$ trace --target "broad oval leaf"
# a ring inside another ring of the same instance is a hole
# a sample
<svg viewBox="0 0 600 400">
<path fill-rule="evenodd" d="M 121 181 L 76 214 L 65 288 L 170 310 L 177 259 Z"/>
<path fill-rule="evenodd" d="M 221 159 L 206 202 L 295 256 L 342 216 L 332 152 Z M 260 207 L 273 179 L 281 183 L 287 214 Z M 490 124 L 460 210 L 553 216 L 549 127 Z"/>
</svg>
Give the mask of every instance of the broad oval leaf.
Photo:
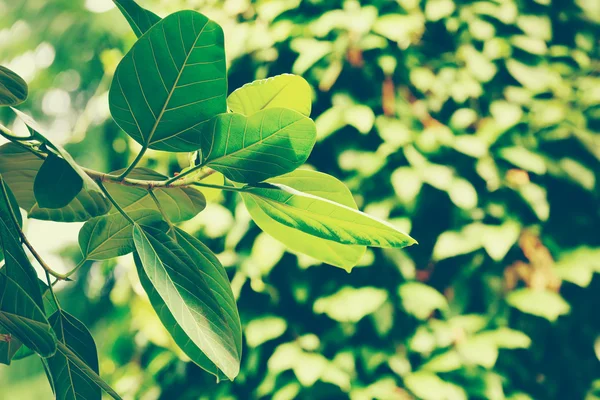
<svg viewBox="0 0 600 400">
<path fill-rule="evenodd" d="M 310 154 L 316 140 L 316 127 L 311 119 L 295 111 L 281 108 L 265 109 L 248 117 L 241 114 L 233 113 L 221 114 L 203 128 L 202 143 L 202 163 L 220 172 L 233 181 L 244 183 L 254 183 L 292 171 L 304 163 Z"/>
<path fill-rule="evenodd" d="M 220 26 L 203 15 L 193 11 L 181 11 L 170 15 L 157 23 L 140 38 L 117 67 L 109 93 L 109 104 L 111 113 L 117 124 L 135 140 L 145 147 L 159 150 L 180 152 L 197 150 L 200 146 L 200 127 L 218 113 L 227 112 L 226 101 L 227 84 L 223 32 Z"/>
<path fill-rule="evenodd" d="M 372 246 L 377 247 L 404 247 L 416 243 L 416 241 L 387 222 L 381 221 L 357 210 L 335 202 L 296 190 L 282 184 L 264 184 L 254 187 L 246 187 L 245 193 L 249 195 L 259 208 L 269 216 L 282 224 L 309 234 L 344 244 Z"/>
<path fill-rule="evenodd" d="M 170 187 L 172 188 L 155 188 L 154 192 L 163 209 L 172 222 L 179 222 L 191 219 L 204 209 L 206 205 L 206 200 L 203 194 L 194 188 Z M 143 209 L 159 210 L 146 189 L 106 182 L 105 186 L 109 192 L 124 210 L 128 212 Z M 167 177 L 152 170 L 145 168 L 136 168 L 127 176 L 132 179 L 149 180 L 166 180 Z M 120 174 L 123 170 L 112 172 L 112 174 L 116 175 Z M 110 213 L 119 213 L 114 208 Z"/>
<path fill-rule="evenodd" d="M 105 260 L 131 253 L 134 249 L 131 223 L 124 217 L 120 213 L 104 216 L 100 216 L 92 219 L 86 222 L 80 231 L 78 240 L 84 259 L 89 260 Z M 157 211 L 146 209 L 139 209 L 128 213 L 129 217 L 137 223 L 143 226 L 154 226 L 162 221 L 162 215 Z"/>
<path fill-rule="evenodd" d="M 26 82 L 18 75 L 16 73 L 5 67 L 0 65 L 0 106 L 15 106 L 25 101 L 28 95 L 28 88 Z"/>
<path fill-rule="evenodd" d="M 227 100 L 228 107 L 233 112 L 249 116 L 264 109 L 273 108 L 286 108 L 294 110 L 306 116 L 310 116 L 312 104 L 312 91 L 310 86 L 306 80 L 300 76 L 291 74 L 282 74 L 277 76 L 255 81 L 244 85 L 230 94 Z"/>
<path fill-rule="evenodd" d="M 179 326 L 191 341 L 232 381 L 239 372 L 241 355 L 236 344 L 236 330 L 229 325 L 225 312 L 217 300 L 202 271 L 200 261 L 195 254 L 188 254 L 181 245 L 164 233 L 148 228 L 142 229 L 138 224 L 133 227 L 133 234 L 136 250 L 134 257 L 138 271 L 143 271 Z"/>
<path fill-rule="evenodd" d="M 57 349 L 56 337 L 43 312 L 34 299 L 24 289 L 19 283 L 5 274 L 4 268 L 0 272 L 0 305 L 0 327 L 16 337 L 17 339 L 43 357 L 48 357 L 53 355 Z"/>
<path fill-rule="evenodd" d="M 286 245 L 293 252 L 302 253 L 329 264 L 343 268 L 349 271 L 359 262 L 366 250 L 366 246 L 350 245 L 345 245 L 308 234 L 278 222 L 265 213 L 255 202 L 252 196 L 242 193 L 242 197 L 253 220 L 261 229 Z M 268 180 L 267 183 L 283 184 L 299 191 L 324 198 L 341 204 L 354 209 L 358 209 L 350 191 L 341 181 L 329 175 L 314 171 L 306 170 L 296 170 L 296 171 Z"/>
<path fill-rule="evenodd" d="M 231 288 L 229 280 L 222 265 L 210 249 L 198 240 L 177 227 L 175 233 L 178 244 L 195 260 L 200 272 L 205 276 L 217 301 L 224 311 L 224 316 L 233 331 L 237 352 L 241 355 L 242 347 L 242 331 L 237 306 Z M 218 367 L 211 361 L 194 342 L 189 340 L 188 336 L 167 307 L 157 291 L 152 285 L 143 268 L 138 268 L 141 283 L 149 297 L 151 303 L 165 327 L 166 327 L 176 343 L 188 357 L 202 368 L 216 376 L 220 379 L 225 377 Z"/>
<path fill-rule="evenodd" d="M 138 38 L 140 37 L 155 24 L 161 20 L 161 18 L 152 12 L 139 6 L 134 0 L 114 0 L 115 4 L 124 16 Z"/>
<path fill-rule="evenodd" d="M 40 168 L 35 179 L 33 188 L 35 197 L 37 202 L 40 207 L 53 209 L 62 208 L 68 205 L 77 195 L 83 189 L 83 180 L 67 161 L 51 153 L 50 153 Z"/>
<path fill-rule="evenodd" d="M 12 191 L 20 207 L 26 210 L 29 218 L 62 222 L 80 222 L 107 213 L 111 206 L 110 202 L 100 193 L 94 191 L 90 192 L 83 190 L 65 207 L 57 209 L 40 208 L 36 201 L 33 188 L 35 178 L 44 160 L 22 148 L 12 143 L 0 146 L 0 173 Z"/>
<path fill-rule="evenodd" d="M 58 350 L 55 355 L 46 360 L 57 400 L 78 400 L 83 399 L 88 400 L 101 399 L 102 395 L 100 386 L 86 375 L 81 373 L 77 364 Z M 49 319 L 59 342 L 70 350 L 74 354 L 90 369 L 96 374 L 99 374 L 98 357 L 95 343 L 92 336 L 86 326 L 73 316 L 61 310 L 57 312 Z"/>
</svg>

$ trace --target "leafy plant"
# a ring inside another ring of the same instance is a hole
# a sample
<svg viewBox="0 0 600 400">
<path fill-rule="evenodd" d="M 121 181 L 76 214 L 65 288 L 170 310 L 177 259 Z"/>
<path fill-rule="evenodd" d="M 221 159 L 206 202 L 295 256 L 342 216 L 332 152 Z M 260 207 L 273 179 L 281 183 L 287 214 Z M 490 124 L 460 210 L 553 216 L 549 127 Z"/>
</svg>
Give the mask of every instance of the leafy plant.
<svg viewBox="0 0 600 400">
<path fill-rule="evenodd" d="M 110 112 L 118 125 L 143 147 L 128 168 L 106 174 L 80 166 L 65 149 L 51 142 L 32 119 L 13 107 L 13 111 L 28 126 L 29 136 L 21 137 L 0 124 L 0 134 L 11 142 L 0 147 L 0 234 L 5 262 L 0 272 L 0 363 L 34 354 L 40 355 L 56 398 L 101 398 L 101 388 L 114 398 L 120 396 L 99 377 L 98 359 L 93 338 L 85 326 L 61 307 L 52 287 L 59 281 L 66 281 L 89 260 L 105 260 L 133 252 L 138 275 L 156 313 L 177 344 L 194 362 L 219 378 L 233 379 L 239 374 L 242 348 L 242 328 L 229 280 L 221 264 L 208 247 L 175 225 L 200 213 L 206 205 L 203 188 L 239 192 L 258 226 L 297 251 L 350 271 L 359 261 L 367 246 L 401 248 L 416 242 L 396 227 L 359 211 L 348 189 L 332 176 L 300 168 L 310 155 L 317 138 L 317 129 L 309 116 L 311 108 L 310 86 L 299 76 L 282 75 L 244 85 L 228 97 L 223 33 L 219 25 L 196 11 L 178 11 L 162 19 L 129 0 L 120 0 L 116 3 L 139 38 L 116 69 L 109 93 Z M 23 233 L 20 208 L 25 209 L 27 217 L 60 222 L 85 222 L 79 236 L 82 259 L 72 271 L 61 275 L 45 263 Z M 150 169 L 138 167 L 148 149 L 191 153 L 192 164 L 176 176 L 166 177 Z M 14 107 L 26 100 L 28 89 L 24 81 L 12 71 L 0 67 L 0 106 Z M 40 281 L 22 246 L 26 247 L 45 272 L 46 282 Z M 220 174 L 223 184 L 207 183 L 207 178 Z"/>
</svg>

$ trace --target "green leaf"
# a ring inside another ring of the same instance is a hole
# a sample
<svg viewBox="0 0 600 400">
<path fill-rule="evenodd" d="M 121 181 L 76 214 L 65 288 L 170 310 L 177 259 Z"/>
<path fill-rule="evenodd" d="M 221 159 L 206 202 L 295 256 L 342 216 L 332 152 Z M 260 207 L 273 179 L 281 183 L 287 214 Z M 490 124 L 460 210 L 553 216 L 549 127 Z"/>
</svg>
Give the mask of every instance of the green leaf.
<svg viewBox="0 0 600 400">
<path fill-rule="evenodd" d="M 166 214 L 170 218 L 172 222 L 179 222 L 191 219 L 204 209 L 206 205 L 206 200 L 203 194 L 194 188 L 186 188 L 173 187 L 169 188 L 155 188 L 154 193 Z M 105 184 L 106 188 L 113 197 L 125 211 L 129 212 L 142 209 L 159 210 L 146 189 L 137 187 L 128 186 L 106 182 Z M 132 179 L 149 180 L 166 180 L 167 177 L 152 170 L 145 168 L 136 168 L 127 176 Z M 113 174 L 120 174 L 123 170 L 113 171 Z M 110 212 L 115 214 L 119 212 L 114 209 Z"/>
<path fill-rule="evenodd" d="M 304 163 L 310 154 L 316 140 L 316 130 L 313 120 L 295 111 L 281 108 L 269 108 L 247 117 L 241 114 L 233 113 L 222 114 L 214 118 L 210 124 L 204 126 L 202 136 L 202 163 L 220 172 L 233 181 L 244 183 L 254 183 L 292 171 Z"/>
<path fill-rule="evenodd" d="M 241 335 L 241 326 L 236 304 L 231 289 L 229 281 L 224 269 L 214 254 L 203 243 L 176 227 L 175 233 L 177 241 L 184 251 L 197 262 L 193 267 L 198 267 L 197 272 L 208 278 L 210 283 L 210 289 L 223 311 L 229 327 L 233 329 L 237 353 L 241 354 L 242 348 Z M 141 283 L 149 297 L 151 303 L 163 324 L 168 330 L 177 344 L 188 357 L 202 368 L 221 379 L 226 378 L 220 370 L 189 337 L 170 311 L 142 268 L 138 268 Z"/>
<path fill-rule="evenodd" d="M 155 24 L 161 20 L 161 18 L 152 12 L 141 7 L 133 0 L 115 0 L 115 4 L 124 16 L 138 38 L 140 37 Z"/>
<path fill-rule="evenodd" d="M 84 377 L 93 382 L 100 387 L 107 393 L 116 400 L 121 400 L 121 398 L 107 383 L 103 381 L 97 373 L 86 364 L 71 348 L 61 341 L 57 342 L 57 350 L 68 359 L 69 365 L 73 369 L 75 374 Z"/>
<path fill-rule="evenodd" d="M 20 348 L 23 348 L 21 342 L 16 337 L 12 337 L 4 328 L 0 326 L 0 364 L 10 365 L 11 361 Z"/>
<path fill-rule="evenodd" d="M 399 287 L 399 295 L 401 299 L 404 310 L 419 319 L 424 320 L 428 318 L 435 309 L 445 310 L 449 307 L 445 297 L 435 289 L 421 282 L 406 282 Z"/>
<path fill-rule="evenodd" d="M 200 127 L 215 115 L 227 111 L 226 101 L 227 87 L 223 32 L 220 26 L 203 15 L 193 11 L 180 11 L 168 16 L 154 25 L 139 39 L 117 67 L 109 93 L 110 111 L 117 124 L 135 140 L 146 148 L 175 152 L 193 151 L 200 148 Z"/>
<path fill-rule="evenodd" d="M 224 299 L 220 304 L 213 291 L 214 279 L 220 274 L 223 279 L 222 272 L 212 273 L 205 278 L 206 270 L 211 265 L 199 256 L 197 247 L 193 252 L 191 246 L 178 230 L 177 236 L 180 244 L 165 234 L 149 228 L 142 229 L 137 223 L 132 230 L 136 250 L 134 257 L 139 275 L 143 277 L 145 275 L 168 309 L 178 327 L 173 329 L 173 324 L 165 328 L 171 329 L 174 337 L 180 337 L 179 327 L 191 341 L 232 381 L 239 372 L 241 355 L 237 344 L 239 333 L 236 326 L 231 326 L 229 321 L 233 310 L 228 309 L 224 310 L 222 306 Z M 206 283 L 210 277 L 211 284 Z"/>
<path fill-rule="evenodd" d="M 43 357 L 48 357 L 53 355 L 56 350 L 56 337 L 44 314 L 43 310 L 36 304 L 36 302 L 21 285 L 10 277 L 6 275 L 6 267 L 0 271 L 0 292 L 2 295 L 0 298 L 0 328 L 15 336 L 17 339 Z"/>
<path fill-rule="evenodd" d="M 44 160 L 11 142 L 0 147 L 0 173 L 12 191 L 19 205 L 27 211 L 29 218 L 62 222 L 78 222 L 85 221 L 96 216 L 106 214 L 112 205 L 100 192 L 82 190 L 67 206 L 57 209 L 40 208 L 36 201 L 33 188 L 36 176 Z"/>
<path fill-rule="evenodd" d="M 232 112 L 249 116 L 264 109 L 273 108 L 286 108 L 294 110 L 306 116 L 310 116 L 312 101 L 312 91 L 310 86 L 306 80 L 299 75 L 287 74 L 281 74 L 267 79 L 257 80 L 251 83 L 245 85 L 231 93 L 227 99 L 227 104 Z"/>
<path fill-rule="evenodd" d="M 83 399 L 88 400 L 101 399 L 101 388 L 95 381 L 85 374 L 81 374 L 79 366 L 59 350 L 54 356 L 46 360 L 57 400 L 72 400 Z M 84 324 L 71 315 L 61 310 L 53 315 L 49 320 L 61 345 L 65 346 L 83 362 L 85 366 L 97 374 L 99 374 L 98 357 L 95 343 L 92 336 Z"/>
<path fill-rule="evenodd" d="M 381 221 L 357 210 L 338 203 L 309 194 L 300 192 L 287 186 L 279 184 L 262 184 L 261 186 L 245 187 L 245 194 L 249 195 L 256 204 L 263 212 L 279 223 L 312 235 L 344 244 L 372 246 L 377 247 L 404 247 L 416 243 L 416 241 L 387 222 Z"/>
<path fill-rule="evenodd" d="M 546 290 L 537 290 L 529 288 L 524 288 L 513 291 L 509 294 L 506 299 L 509 304 L 514 307 L 525 313 L 532 314 L 546 319 L 550 321 L 556 321 L 559 316 L 569 313 L 571 309 L 570 305 L 560 294 Z"/>
<path fill-rule="evenodd" d="M 36 176 L 33 189 L 36 200 L 40 207 L 55 209 L 67 206 L 77 195 L 83 187 L 83 180 L 67 161 L 51 153 L 50 153 L 40 168 Z"/>
<path fill-rule="evenodd" d="M 253 220 L 261 229 L 286 245 L 292 251 L 308 255 L 323 262 L 343 268 L 349 271 L 359 262 L 366 250 L 366 246 L 344 245 L 330 240 L 326 240 L 292 228 L 273 219 L 259 207 L 251 196 L 242 192 L 242 197 Z M 330 175 L 308 170 L 296 170 L 296 171 L 268 180 L 267 183 L 283 184 L 296 190 L 339 203 L 350 208 L 357 209 L 353 196 L 346 186 L 340 181 Z"/>
<path fill-rule="evenodd" d="M 131 223 L 119 213 L 106 216 L 102 216 L 94 218 L 86 222 L 79 233 L 79 244 L 84 258 L 88 260 L 105 260 L 131 253 L 134 249 Z M 138 224 L 152 226 L 162 221 L 162 215 L 157 211 L 146 209 L 139 209 L 128 213 L 129 217 Z"/>
<path fill-rule="evenodd" d="M 334 320 L 341 322 L 357 322 L 367 315 L 375 312 L 381 307 L 388 297 L 388 293 L 383 289 L 371 287 L 354 288 L 350 287 L 344 287 L 336 293 L 316 300 L 313 307 L 314 312 L 320 314 L 324 313 Z"/>
<path fill-rule="evenodd" d="M 28 95 L 28 88 L 26 83 L 19 75 L 7 68 L 0 65 L 0 106 L 15 106 L 25 101 Z"/>
</svg>

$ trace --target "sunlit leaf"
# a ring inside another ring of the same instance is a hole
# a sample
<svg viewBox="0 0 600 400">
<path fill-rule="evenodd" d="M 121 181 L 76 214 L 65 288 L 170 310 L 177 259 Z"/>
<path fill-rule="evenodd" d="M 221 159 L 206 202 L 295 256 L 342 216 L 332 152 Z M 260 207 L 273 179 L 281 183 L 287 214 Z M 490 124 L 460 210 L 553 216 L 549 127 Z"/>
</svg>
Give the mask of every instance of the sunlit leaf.
<svg viewBox="0 0 600 400">
<path fill-rule="evenodd" d="M 140 144 L 149 148 L 168 151 L 193 151 L 200 148 L 200 131 L 203 124 L 215 115 L 227 111 L 226 103 L 227 85 L 225 70 L 225 55 L 223 45 L 223 33 L 220 26 L 203 15 L 193 11 L 181 11 L 170 15 L 158 22 L 141 37 L 117 67 L 109 93 L 109 102 L 111 114 L 119 126 Z"/>
<path fill-rule="evenodd" d="M 25 101 L 28 95 L 28 88 L 26 82 L 18 75 L 16 73 L 5 67 L 0 65 L 0 106 L 15 106 Z"/>
<path fill-rule="evenodd" d="M 281 223 L 272 218 L 257 205 L 252 196 L 242 193 L 242 197 L 250 214 L 257 225 L 264 231 L 283 243 L 292 251 L 308 255 L 323 262 L 349 270 L 359 262 L 366 250 L 366 246 L 345 245 L 308 234 Z M 354 209 L 357 207 L 352 194 L 342 182 L 331 176 L 310 170 L 296 170 L 296 171 L 268 180 L 269 183 L 285 185 L 299 191 L 324 198 Z"/>
<path fill-rule="evenodd" d="M 101 388 L 96 381 L 80 371 L 79 366 L 59 350 L 54 356 L 47 359 L 48 366 L 57 400 L 75 400 L 84 399 L 88 400 L 101 399 Z M 50 322 L 57 336 L 59 342 L 66 347 L 74 354 L 91 370 L 96 374 L 99 374 L 98 357 L 95 342 L 85 325 L 71 315 L 62 310 L 57 312 L 50 318 Z"/>
<path fill-rule="evenodd" d="M 231 93 L 227 99 L 228 106 L 232 112 L 249 116 L 264 109 L 273 108 L 286 108 L 294 110 L 306 116 L 310 116 L 312 101 L 312 91 L 310 86 L 307 81 L 300 76 L 289 74 L 283 74 L 271 78 L 255 81 L 245 85 Z"/>
<path fill-rule="evenodd" d="M 418 282 L 406 282 L 399 287 L 399 295 L 401 299 L 404 310 L 419 319 L 423 320 L 428 318 L 432 312 L 438 309 L 443 310 L 447 309 L 448 305 L 446 298 L 443 295 L 433 288 L 425 284 Z"/>
<path fill-rule="evenodd" d="M 334 320 L 342 322 L 357 322 L 367 315 L 372 313 L 381 307 L 389 295 L 385 290 L 372 287 L 364 287 L 360 288 L 344 287 L 336 293 L 316 300 L 313 308 L 316 313 L 324 313 Z"/>
<path fill-rule="evenodd" d="M 79 244 L 84 258 L 88 260 L 102 260 L 109 259 L 131 253 L 134 249 L 134 245 L 132 235 L 132 224 L 124 217 L 120 213 L 104 216 L 96 217 L 86 222 L 80 231 L 79 236 Z M 157 211 L 146 209 L 138 209 L 128 213 L 129 217 L 138 224 L 144 226 L 148 225 L 153 226 L 162 221 L 162 215 Z"/>
<path fill-rule="evenodd" d="M 152 12 L 139 6 L 134 0 L 115 0 L 116 5 L 124 16 L 138 38 L 140 37 L 155 24 L 162 19 Z"/>
<path fill-rule="evenodd" d="M 566 302 L 560 294 L 546 290 L 537 290 L 529 288 L 524 288 L 511 292 L 506 299 L 509 304 L 514 307 L 525 313 L 536 315 L 544 318 L 550 321 L 556 321 L 559 316 L 569 313 L 571 309 L 570 304 Z"/>
<path fill-rule="evenodd" d="M 229 320 L 236 309 L 224 309 L 222 304 L 216 298 L 215 293 L 211 287 L 217 283 L 213 280 L 221 275 L 220 284 L 224 283 L 223 271 L 216 270 L 215 265 L 198 256 L 203 252 L 196 247 L 190 248 L 190 242 L 179 233 L 177 238 L 183 242 L 180 244 L 165 234 L 149 228 L 142 229 L 138 224 L 133 227 L 133 234 L 136 250 L 134 256 L 139 275 L 147 278 L 162 300 L 177 324 L 166 326 L 182 344 L 181 330 L 194 345 L 232 381 L 239 372 L 241 355 L 237 345 L 239 333 L 235 326 L 231 326 Z M 207 274 L 207 267 L 214 271 Z M 154 301 L 159 299 L 153 295 Z M 212 285 L 206 282 L 208 278 Z"/>
<path fill-rule="evenodd" d="M 203 194 L 196 189 L 187 187 L 184 188 L 174 187 L 168 188 L 157 188 L 153 189 L 154 193 L 166 214 L 170 218 L 172 222 L 178 222 L 191 219 L 204 209 L 206 205 L 206 200 Z M 124 210 L 128 212 L 143 209 L 159 210 L 146 189 L 138 187 L 128 186 L 106 182 L 105 186 L 109 192 Z M 152 170 L 145 168 L 136 168 L 127 176 L 132 179 L 147 180 L 155 180 L 159 181 L 168 179 L 167 177 Z M 113 171 L 113 174 L 120 174 L 123 170 Z M 114 209 L 110 213 L 115 214 L 119 212 Z"/>
<path fill-rule="evenodd" d="M 241 114 L 233 113 L 221 114 L 208 124 L 204 126 L 202 137 L 202 163 L 220 172 L 233 181 L 245 183 L 254 183 L 292 171 L 304 163 L 310 154 L 315 143 L 316 131 L 313 121 L 307 117 L 295 111 L 281 108 L 269 108 L 247 117 Z"/>
<path fill-rule="evenodd" d="M 279 184 L 262 184 L 261 186 L 247 187 L 245 191 L 263 212 L 279 223 L 312 235 L 344 244 L 372 246 L 377 247 L 404 247 L 417 243 L 412 238 L 387 222 L 384 222 L 352 208 L 309 194 L 303 193 L 289 187 Z"/>
</svg>

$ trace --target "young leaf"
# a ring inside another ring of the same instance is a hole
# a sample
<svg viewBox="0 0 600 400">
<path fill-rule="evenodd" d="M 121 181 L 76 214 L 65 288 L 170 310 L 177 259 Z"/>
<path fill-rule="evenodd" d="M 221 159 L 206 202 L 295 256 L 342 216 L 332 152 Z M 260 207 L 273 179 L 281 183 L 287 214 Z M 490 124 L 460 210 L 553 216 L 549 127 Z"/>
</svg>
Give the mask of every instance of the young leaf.
<svg viewBox="0 0 600 400">
<path fill-rule="evenodd" d="M 117 67 L 109 93 L 109 105 L 112 116 L 121 128 L 146 148 L 168 151 L 193 151 L 200 148 L 200 126 L 214 116 L 227 111 L 226 102 L 227 86 L 223 32 L 220 26 L 203 15 L 193 11 L 181 11 L 170 15 L 157 23 L 140 38 Z"/>
<path fill-rule="evenodd" d="M 83 187 L 83 180 L 68 162 L 50 152 L 48 156 L 40 168 L 35 179 L 33 188 L 35 197 L 39 207 L 55 209 L 65 207 L 73 200 Z"/>
<path fill-rule="evenodd" d="M 115 400 L 121 400 L 121 397 L 91 368 L 68 346 L 61 341 L 58 341 L 57 346 L 57 351 L 67 358 L 69 362 L 69 366 L 74 370 L 74 373 L 86 378 L 100 387 Z"/>
<path fill-rule="evenodd" d="M 283 243 L 294 252 L 302 253 L 329 264 L 343 268 L 349 271 L 356 265 L 366 251 L 366 246 L 346 245 L 314 236 L 292 228 L 276 221 L 263 211 L 255 202 L 252 196 L 242 193 L 242 197 L 251 216 L 255 223 L 264 231 Z M 296 170 L 296 171 L 268 180 L 269 183 L 286 185 L 296 190 L 336 202 L 354 209 L 358 209 L 351 193 L 342 182 L 331 176 L 318 172 L 307 170 Z"/>
<path fill-rule="evenodd" d="M 0 173 L 13 192 L 19 205 L 26 210 L 29 218 L 62 222 L 78 222 L 85 221 L 96 216 L 106 214 L 111 206 L 107 199 L 100 193 L 81 190 L 77 196 L 65 207 L 58 209 L 40 208 L 36 201 L 33 188 L 35 178 L 44 160 L 12 143 L 0 146 Z"/>
<path fill-rule="evenodd" d="M 141 7 L 133 0 L 114 0 L 116 5 L 124 16 L 138 38 L 140 37 L 155 24 L 161 20 L 161 18 L 152 12 Z"/>
<path fill-rule="evenodd" d="M 154 193 L 166 214 L 170 218 L 172 222 L 178 222 L 191 219 L 204 209 L 206 205 L 206 200 L 203 194 L 199 191 L 193 188 L 184 188 L 172 187 L 170 188 L 155 188 Z M 128 212 L 141 209 L 148 209 L 159 210 L 150 196 L 147 190 L 143 188 L 120 185 L 106 182 L 105 186 L 114 199 L 119 203 L 124 210 Z M 127 176 L 132 179 L 151 180 L 166 180 L 167 177 L 154 171 L 144 168 L 136 168 Z M 113 174 L 120 174 L 123 170 L 113 172 Z M 118 213 L 118 210 L 112 210 L 111 213 Z"/>
<path fill-rule="evenodd" d="M 105 260 L 131 253 L 134 249 L 131 223 L 119 213 L 106 216 L 102 216 L 94 218 L 86 222 L 79 233 L 79 244 L 84 258 L 88 260 Z M 137 223 L 141 225 L 155 225 L 162 220 L 161 214 L 157 211 L 146 209 L 140 209 L 129 212 L 128 215 Z"/>
<path fill-rule="evenodd" d="M 17 281 L 6 275 L 5 268 L 0 271 L 0 310 L 0 328 L 15 336 L 17 339 L 43 357 L 48 357 L 53 355 L 56 350 L 56 337 L 44 314 L 43 310 L 38 306 L 34 300 Z"/>
<path fill-rule="evenodd" d="M 47 359 L 47 363 L 57 400 L 76 400 L 80 399 L 91 400 L 95 399 L 100 400 L 102 395 L 100 386 L 86 375 L 80 372 L 77 365 L 59 350 L 55 355 Z M 84 324 L 71 315 L 61 310 L 53 315 L 50 319 L 52 327 L 56 333 L 58 341 L 73 353 L 90 369 L 96 374 L 99 373 L 97 352 L 95 343 L 90 333 Z"/>
<path fill-rule="evenodd" d="M 229 281 L 224 269 L 214 254 L 201 242 L 178 228 L 175 231 L 177 241 L 186 253 L 195 260 L 200 272 L 209 279 L 211 289 L 217 301 L 223 310 L 228 325 L 233 330 L 237 353 L 241 354 L 242 347 L 241 336 L 241 326 L 236 304 Z M 177 344 L 188 357 L 202 368 L 220 378 L 226 378 L 219 369 L 202 351 L 195 343 L 189 340 L 188 336 L 167 307 L 157 291 L 152 285 L 143 268 L 138 268 L 141 283 L 148 295 L 151 303 L 165 327 L 168 327 L 170 333 Z"/>
<path fill-rule="evenodd" d="M 143 271 L 179 326 L 191 341 L 232 381 L 239 372 L 241 355 L 238 350 L 236 328 L 229 325 L 226 313 L 216 299 L 212 289 L 203 276 L 201 261 L 196 254 L 188 254 L 181 245 L 165 234 L 150 228 L 142 229 L 137 223 L 133 229 L 133 236 L 136 249 L 134 256 L 138 270 Z M 172 329 L 174 335 L 179 335 L 178 330 L 166 325 L 166 329 Z"/>
<path fill-rule="evenodd" d="M 28 88 L 26 82 L 18 75 L 9 69 L 0 65 L 0 106 L 15 106 L 25 101 L 28 95 Z"/>
<path fill-rule="evenodd" d="M 277 222 L 312 235 L 344 244 L 372 246 L 377 247 L 404 247 L 416 243 L 416 241 L 390 224 L 348 207 L 329 200 L 301 192 L 281 184 L 264 184 L 260 186 L 246 187 L 245 193 L 250 196 L 261 210 Z"/>
<path fill-rule="evenodd" d="M 294 110 L 306 116 L 310 116 L 312 101 L 312 91 L 310 86 L 306 80 L 300 76 L 291 74 L 282 74 L 268 79 L 258 80 L 245 85 L 231 93 L 227 99 L 227 104 L 232 112 L 249 116 L 264 109 L 273 108 L 286 108 Z"/>
<path fill-rule="evenodd" d="M 203 159 L 202 163 L 220 172 L 233 181 L 244 183 L 254 183 L 292 171 L 304 163 L 310 154 L 316 140 L 316 128 L 312 120 L 295 111 L 281 108 L 271 108 L 256 113 L 249 117 L 234 113 L 221 114 L 213 119 L 210 124 L 204 126 L 202 137 L 202 149 Z"/>
</svg>

